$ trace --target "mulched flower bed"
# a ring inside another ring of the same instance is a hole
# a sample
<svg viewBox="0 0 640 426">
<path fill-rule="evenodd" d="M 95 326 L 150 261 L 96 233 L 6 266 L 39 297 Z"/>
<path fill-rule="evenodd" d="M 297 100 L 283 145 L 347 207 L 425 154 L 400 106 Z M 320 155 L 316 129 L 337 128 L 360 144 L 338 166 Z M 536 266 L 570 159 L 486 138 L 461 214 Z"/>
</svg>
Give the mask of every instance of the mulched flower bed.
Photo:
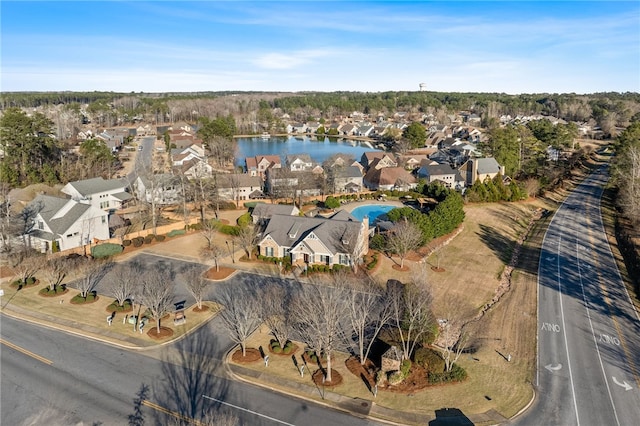
<svg viewBox="0 0 640 426">
<path fill-rule="evenodd" d="M 92 295 L 94 294 L 90 294 L 85 298 L 87 299 L 83 298 L 80 294 L 78 294 L 71 299 L 70 303 L 79 305 L 82 304 L 87 304 L 96 302 L 100 298 L 97 296 Z"/>
<path fill-rule="evenodd" d="M 14 288 L 21 288 L 19 289 L 36 286 L 40 284 L 40 280 L 36 279 L 35 281 L 31 282 L 27 282 L 27 284 L 26 285 L 19 280 L 11 283 L 10 286 Z"/>
<path fill-rule="evenodd" d="M 379 389 L 404 394 L 411 394 L 426 388 L 430 386 L 427 377 L 427 371 L 422 367 L 413 363 L 408 377 L 401 383 L 397 385 L 392 385 L 386 384 L 378 387 Z M 375 367 L 373 363 L 369 359 L 363 367 L 357 358 L 352 356 L 344 362 L 348 370 L 357 377 L 362 379 L 364 377 L 368 382 L 370 386 L 375 386 L 375 377 L 368 372 L 370 368 Z"/>
<path fill-rule="evenodd" d="M 157 330 L 155 325 L 150 324 L 148 325 L 152 328 L 146 333 L 150 338 L 157 339 L 162 339 L 170 337 L 174 334 L 174 331 L 170 328 L 161 326 L 160 329 L 160 333 L 157 333 Z"/>
<path fill-rule="evenodd" d="M 222 280 L 230 276 L 235 270 L 235 269 L 227 267 L 220 266 L 217 272 L 215 267 L 209 269 L 205 274 L 205 279 L 216 280 Z"/>
<path fill-rule="evenodd" d="M 270 353 L 275 355 L 278 356 L 290 356 L 295 354 L 299 348 L 297 345 L 293 344 L 292 345 L 292 350 L 287 353 L 283 353 L 285 352 L 281 351 L 278 353 L 273 351 L 270 344 L 269 346 L 268 344 L 269 351 Z"/>
<path fill-rule="evenodd" d="M 258 361 L 262 359 L 261 353 L 258 349 L 252 348 L 246 348 L 244 358 L 242 355 L 242 350 L 240 349 L 236 350 L 232 355 L 232 361 L 240 364 L 245 363 L 250 363 Z"/>
<path fill-rule="evenodd" d="M 118 301 L 114 301 L 113 303 L 106 307 L 106 311 L 110 313 L 115 312 L 125 313 L 133 311 L 133 308 L 130 302 L 126 302 L 125 301 L 124 306 L 120 306 L 117 302 Z"/>
<path fill-rule="evenodd" d="M 53 297 L 60 296 L 66 294 L 69 290 L 68 288 L 59 286 L 53 291 L 50 291 L 50 287 L 46 287 L 42 289 L 38 292 L 39 295 L 45 297 Z"/>
<path fill-rule="evenodd" d="M 343 382 L 343 378 L 341 374 L 334 369 L 331 369 L 331 381 L 326 380 L 323 382 L 324 375 L 322 370 L 318 369 L 313 373 L 312 378 L 315 384 L 319 386 L 329 387 L 333 387 L 339 385 Z"/>
<path fill-rule="evenodd" d="M 392 264 L 392 269 L 403 272 L 409 271 L 409 267 L 406 266 L 400 267 L 400 265 L 398 265 L 394 264 L 393 266 Z"/>
<path fill-rule="evenodd" d="M 201 308 L 197 308 L 199 307 L 197 305 L 192 308 L 192 311 L 195 312 L 204 312 L 210 309 L 209 306 L 203 304 Z"/>
</svg>

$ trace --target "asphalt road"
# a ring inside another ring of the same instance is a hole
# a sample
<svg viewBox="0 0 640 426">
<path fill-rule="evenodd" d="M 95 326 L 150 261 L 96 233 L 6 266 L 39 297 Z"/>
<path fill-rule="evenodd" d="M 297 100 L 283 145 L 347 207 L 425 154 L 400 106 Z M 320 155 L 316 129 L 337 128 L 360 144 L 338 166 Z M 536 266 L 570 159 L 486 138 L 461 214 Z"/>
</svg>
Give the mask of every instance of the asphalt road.
<svg viewBox="0 0 640 426">
<path fill-rule="evenodd" d="M 640 320 L 630 301 L 609 246 L 601 218 L 600 199 L 608 176 L 604 166 L 578 186 L 555 213 L 545 237 L 540 260 L 538 283 L 538 359 L 536 383 L 536 401 L 526 414 L 514 423 L 523 425 L 625 425 L 638 424 L 640 417 Z"/>
<path fill-rule="evenodd" d="M 138 175 L 138 171 L 148 170 L 151 164 L 155 139 L 155 136 L 148 136 L 150 137 L 145 137 L 139 140 L 138 144 L 143 148 L 142 151 L 137 152 L 135 159 L 135 165 L 132 171 L 125 176 L 130 185 L 134 183 Z"/>
<path fill-rule="evenodd" d="M 142 410 L 148 424 L 166 424 L 170 420 L 164 410 L 199 419 L 209 414 L 227 413 L 239 418 L 240 424 L 255 425 L 302 424 L 325 425 L 363 425 L 376 423 L 318 405 L 229 379 L 223 360 L 233 344 L 218 317 L 183 340 L 160 348 L 142 351 L 129 351 L 17 320 L 3 315 L 1 319 L 0 361 L 1 365 L 0 395 L 1 411 L 0 424 L 15 425 L 40 424 L 54 425 L 83 424 L 123 425 L 134 411 L 134 400 L 144 384 L 149 387 Z M 227 281 L 210 285 L 206 299 L 214 299 L 218 291 L 225 286 L 258 285 L 278 279 L 240 272 Z M 136 258 L 151 266 L 162 261 L 177 270 L 186 262 L 174 259 L 143 254 Z M 176 279 L 175 300 L 192 300 L 182 282 Z"/>
</svg>

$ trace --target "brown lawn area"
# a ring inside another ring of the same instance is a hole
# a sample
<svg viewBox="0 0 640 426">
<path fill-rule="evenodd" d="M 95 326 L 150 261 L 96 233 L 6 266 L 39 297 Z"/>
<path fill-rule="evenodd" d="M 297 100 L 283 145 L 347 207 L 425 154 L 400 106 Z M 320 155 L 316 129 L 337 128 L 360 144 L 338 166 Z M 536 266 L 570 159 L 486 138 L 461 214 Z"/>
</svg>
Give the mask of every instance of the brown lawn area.
<svg viewBox="0 0 640 426">
<path fill-rule="evenodd" d="M 481 309 L 494 298 L 506 266 L 510 262 L 517 240 L 521 238 L 537 210 L 542 208 L 554 211 L 570 189 L 588 170 L 574 171 L 574 180 L 562 189 L 545 197 L 517 203 L 474 204 L 465 207 L 466 218 L 462 232 L 420 263 L 420 256 L 410 256 L 410 260 L 405 260 L 406 272 L 396 270 L 393 266 L 399 263 L 399 259 L 391 259 L 380 253 L 379 263 L 371 274 L 382 284 L 391 278 L 407 282 L 423 267 L 434 296 L 433 311 L 438 318 L 444 318 L 452 311 L 464 319 L 479 318 L 471 324 L 473 353 L 463 355 L 458 362 L 468 372 L 468 379 L 464 383 L 436 386 L 413 392 L 410 399 L 405 393 L 380 390 L 375 401 L 376 405 L 422 414 L 433 417 L 435 410 L 453 406 L 468 415 L 485 413 L 493 409 L 506 418 L 512 417 L 530 401 L 533 395 L 532 382 L 535 368 L 537 316 L 537 269 L 539 250 L 550 216 L 535 222 L 521 248 L 518 262 L 511 276 L 509 290 L 483 315 L 479 316 Z M 345 365 L 348 353 L 336 353 L 332 367 L 343 376 L 343 383 L 331 388 L 331 392 L 372 401 L 373 397 L 362 379 L 353 375 Z M 293 381 L 313 385 L 308 374 L 301 378 L 290 357 L 270 357 L 268 370 L 270 374 L 282 377 L 281 384 Z M 248 346 L 267 348 L 271 337 L 263 326 L 252 337 Z M 244 366 L 266 371 L 262 360 Z M 299 349 L 295 355 L 300 361 L 303 345 L 298 342 Z"/>
</svg>

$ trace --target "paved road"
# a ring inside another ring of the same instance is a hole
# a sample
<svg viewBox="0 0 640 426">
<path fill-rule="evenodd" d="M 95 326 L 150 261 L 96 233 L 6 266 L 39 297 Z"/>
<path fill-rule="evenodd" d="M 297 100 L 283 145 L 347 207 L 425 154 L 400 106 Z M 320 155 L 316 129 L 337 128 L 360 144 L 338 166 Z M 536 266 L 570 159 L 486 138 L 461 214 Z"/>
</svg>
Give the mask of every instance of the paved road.
<svg viewBox="0 0 640 426">
<path fill-rule="evenodd" d="M 145 137 L 139 140 L 138 144 L 143 148 L 142 151 L 137 152 L 135 159 L 135 164 L 131 172 L 126 175 L 126 178 L 130 185 L 134 183 L 137 178 L 139 170 L 140 171 L 148 170 L 151 164 L 155 139 L 155 136 L 148 136 L 150 137 Z"/>
<path fill-rule="evenodd" d="M 144 384 L 150 387 L 142 411 L 148 424 L 170 424 L 164 409 L 190 417 L 202 418 L 202 412 L 231 413 L 240 420 L 240 424 L 255 425 L 305 424 L 320 425 L 359 425 L 378 424 L 318 405 L 229 379 L 222 359 L 233 345 L 218 317 L 182 341 L 156 349 L 141 351 L 129 351 L 27 323 L 1 315 L 0 361 L 2 366 L 0 378 L 0 425 L 46 424 L 51 425 L 84 424 L 123 425 L 134 411 L 134 398 Z M 220 285 L 232 285 L 256 280 L 256 276 L 249 274 L 238 274 L 235 279 Z M 214 296 L 219 285 L 213 285 L 209 292 Z"/>
<path fill-rule="evenodd" d="M 558 210 L 550 224 L 543 244 L 539 268 L 537 401 L 525 415 L 515 423 L 524 425 L 623 425 L 638 424 L 640 417 L 640 320 L 629 299 L 606 238 L 600 212 L 600 198 L 607 179 L 607 170 L 603 167 L 587 179 L 569 196 Z"/>
</svg>

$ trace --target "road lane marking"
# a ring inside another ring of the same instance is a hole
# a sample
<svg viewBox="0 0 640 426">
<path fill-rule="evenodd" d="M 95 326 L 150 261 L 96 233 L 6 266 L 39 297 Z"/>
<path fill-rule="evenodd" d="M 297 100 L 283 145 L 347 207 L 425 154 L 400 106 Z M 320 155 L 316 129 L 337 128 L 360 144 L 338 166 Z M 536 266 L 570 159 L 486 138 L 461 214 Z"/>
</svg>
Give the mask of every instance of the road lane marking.
<svg viewBox="0 0 640 426">
<path fill-rule="evenodd" d="M 175 418 L 186 422 L 189 424 L 194 424 L 197 426 L 205 426 L 205 424 L 195 419 L 186 416 L 174 411 L 168 409 L 152 402 L 148 400 L 143 400 L 142 405 L 146 406 L 153 409 L 169 415 Z"/>
<path fill-rule="evenodd" d="M 581 264 L 580 255 L 577 248 L 576 250 L 576 256 L 578 264 L 577 272 L 582 293 L 583 301 L 592 335 L 601 369 L 614 415 L 617 425 L 619 426 L 620 422 L 618 417 L 617 412 L 613 399 L 602 359 L 597 339 L 590 313 L 590 311 L 586 297 L 581 269 Z"/>
<path fill-rule="evenodd" d="M 552 331 L 558 333 L 560 332 L 560 327 L 558 324 L 548 323 L 544 322 L 541 328 L 541 330 L 546 331 Z"/>
<path fill-rule="evenodd" d="M 53 361 L 38 355 L 12 343 L 0 338 L 0 343 L 5 345 L 15 350 L 31 357 L 43 363 L 48 365 L 52 365 Z"/>
<path fill-rule="evenodd" d="M 561 275 L 560 261 L 561 255 L 560 250 L 562 241 L 562 237 L 560 235 L 558 242 L 558 251 L 557 256 L 558 260 L 557 265 L 557 275 L 558 285 L 559 299 L 562 323 L 564 342 L 565 340 L 565 349 L 567 357 L 567 363 L 568 367 L 573 400 L 576 417 L 576 422 L 578 426 L 580 425 L 579 415 L 574 384 L 569 353 L 569 347 L 568 345 L 565 318 L 564 314 L 562 285 L 560 277 Z"/>
<path fill-rule="evenodd" d="M 616 338 L 617 344 L 615 341 L 612 343 L 619 345 L 621 344 L 624 354 L 636 383 L 640 388 L 640 378 L 638 375 L 636 366 L 633 357 L 631 356 L 618 321 L 616 316 L 612 314 L 612 302 L 609 296 L 609 292 L 603 281 L 599 261 L 600 256 L 596 254 L 594 257 L 594 262 L 597 267 L 595 268 L 597 272 L 598 284 L 609 313 L 608 317 L 612 320 L 617 333 L 620 338 Z M 592 245 L 593 243 L 593 236 L 591 227 L 589 227 L 589 237 Z M 626 284 L 622 281 L 618 271 L 619 282 L 626 291 Z M 612 258 L 613 254 L 611 253 L 608 241 L 606 241 L 606 246 L 609 247 L 609 252 Z M 614 263 L 617 272 L 617 266 L 614 258 Z M 632 302 L 631 305 L 635 308 Z"/>
<path fill-rule="evenodd" d="M 549 364 L 545 366 L 545 368 L 552 372 L 560 370 L 562 368 L 562 364 L 560 363 L 556 364 L 558 365 Z"/>
<path fill-rule="evenodd" d="M 289 426 L 295 426 L 295 425 L 280 420 L 260 413 L 238 406 L 229 403 L 221 400 L 210 397 L 206 395 L 202 395 L 203 398 L 208 399 L 233 408 L 244 411 L 257 416 L 262 417 L 277 423 Z"/>
<path fill-rule="evenodd" d="M 625 381 L 624 381 L 621 383 L 617 380 L 615 376 L 612 376 L 612 378 L 615 384 L 617 385 L 625 388 L 625 391 L 631 390 L 633 388 Z"/>
</svg>

